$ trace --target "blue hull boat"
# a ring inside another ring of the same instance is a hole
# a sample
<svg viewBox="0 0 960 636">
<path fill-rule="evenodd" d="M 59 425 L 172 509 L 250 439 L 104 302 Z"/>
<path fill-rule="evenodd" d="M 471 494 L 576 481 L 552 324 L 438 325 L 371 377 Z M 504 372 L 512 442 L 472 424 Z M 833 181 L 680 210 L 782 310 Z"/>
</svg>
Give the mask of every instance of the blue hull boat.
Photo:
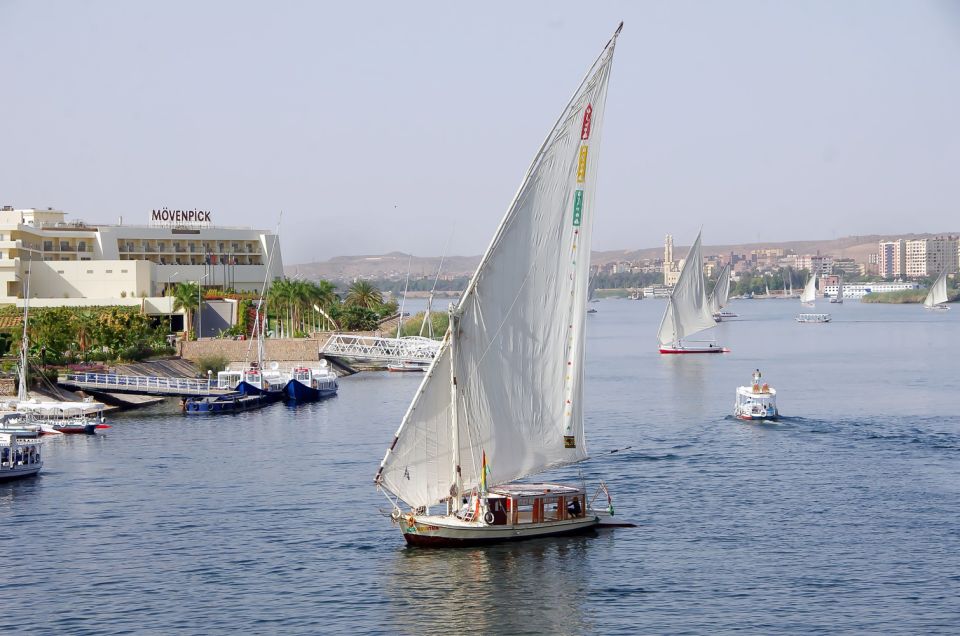
<svg viewBox="0 0 960 636">
<path fill-rule="evenodd" d="M 269 402 L 274 402 L 283 399 L 285 390 L 281 387 L 266 389 L 262 389 L 251 384 L 245 381 L 241 381 L 236 387 L 236 391 L 241 394 L 247 396 L 263 396 Z"/>
<path fill-rule="evenodd" d="M 322 386 L 318 388 L 314 388 L 306 385 L 297 379 L 292 379 L 285 385 L 285 393 L 288 400 L 300 402 L 308 402 L 315 401 L 336 395 L 338 389 L 335 383 L 330 386 Z"/>
<path fill-rule="evenodd" d="M 239 412 L 263 407 L 270 402 L 264 395 L 244 395 L 240 393 L 232 393 L 220 396 L 197 398 L 187 398 L 182 405 L 184 413 L 188 415 L 209 415 Z"/>
</svg>

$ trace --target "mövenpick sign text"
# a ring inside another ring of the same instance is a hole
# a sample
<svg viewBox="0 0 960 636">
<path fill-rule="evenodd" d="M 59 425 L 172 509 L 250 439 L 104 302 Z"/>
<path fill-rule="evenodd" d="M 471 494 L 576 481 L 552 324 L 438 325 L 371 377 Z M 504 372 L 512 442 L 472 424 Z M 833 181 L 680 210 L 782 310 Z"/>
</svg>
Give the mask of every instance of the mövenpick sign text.
<svg viewBox="0 0 960 636">
<path fill-rule="evenodd" d="M 152 210 L 150 224 L 151 226 L 160 227 L 208 227 L 212 224 L 210 211 L 196 210 L 172 210 L 165 208 Z"/>
</svg>

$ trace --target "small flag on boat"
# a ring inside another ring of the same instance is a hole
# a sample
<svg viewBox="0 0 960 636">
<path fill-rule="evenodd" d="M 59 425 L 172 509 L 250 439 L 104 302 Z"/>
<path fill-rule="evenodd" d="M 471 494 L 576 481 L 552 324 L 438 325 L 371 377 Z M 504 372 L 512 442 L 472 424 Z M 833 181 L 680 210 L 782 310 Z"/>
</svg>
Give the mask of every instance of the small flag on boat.
<svg viewBox="0 0 960 636">
<path fill-rule="evenodd" d="M 482 463 L 480 479 L 480 489 L 484 494 L 487 490 L 487 477 L 490 470 L 488 465 L 486 456 L 485 451 L 482 451 Z"/>
</svg>

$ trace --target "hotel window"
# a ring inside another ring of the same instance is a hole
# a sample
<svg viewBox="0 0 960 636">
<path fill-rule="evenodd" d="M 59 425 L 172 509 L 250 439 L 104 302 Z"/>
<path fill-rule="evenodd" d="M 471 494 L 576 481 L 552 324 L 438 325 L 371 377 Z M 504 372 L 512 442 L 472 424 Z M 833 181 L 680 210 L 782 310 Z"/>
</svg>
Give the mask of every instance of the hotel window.
<svg viewBox="0 0 960 636">
<path fill-rule="evenodd" d="M 43 250 L 46 251 L 53 251 L 53 241 L 44 241 L 43 244 Z"/>
<path fill-rule="evenodd" d="M 104 271 L 106 272 L 104 273 L 110 274 L 114 273 L 112 269 L 108 269 Z"/>
<path fill-rule="evenodd" d="M 94 272 L 94 270 L 86 270 L 86 273 L 89 274 L 93 274 Z"/>
<path fill-rule="evenodd" d="M 77 247 L 77 251 L 81 252 L 85 252 L 86 250 L 86 242 L 84 241 L 79 241 Z"/>
<path fill-rule="evenodd" d="M 68 241 L 60 241 L 60 251 L 70 251 L 71 247 Z"/>
<path fill-rule="evenodd" d="M 124 274 L 128 273 L 128 270 L 124 269 L 122 269 L 120 270 L 122 274 Z"/>
<path fill-rule="evenodd" d="M 165 243 L 163 242 L 158 242 L 157 245 L 157 250 L 158 252 L 162 252 L 166 251 L 165 248 Z"/>
</svg>

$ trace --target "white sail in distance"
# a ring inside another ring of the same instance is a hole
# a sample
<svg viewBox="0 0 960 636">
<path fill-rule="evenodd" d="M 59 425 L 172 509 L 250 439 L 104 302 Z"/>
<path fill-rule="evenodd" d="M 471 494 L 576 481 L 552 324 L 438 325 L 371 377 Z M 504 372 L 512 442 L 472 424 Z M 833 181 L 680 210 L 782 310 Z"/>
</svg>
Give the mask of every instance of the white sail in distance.
<svg viewBox="0 0 960 636">
<path fill-rule="evenodd" d="M 711 311 L 718 314 L 726 305 L 729 299 L 730 281 L 730 266 L 728 262 L 721 270 L 718 276 L 716 284 L 709 297 Z"/>
<path fill-rule="evenodd" d="M 801 304 L 812 304 L 815 302 L 816 290 L 816 277 L 812 272 L 807 282 L 800 297 Z"/>
<path fill-rule="evenodd" d="M 539 149 L 467 289 L 455 310 L 442 349 L 423 381 L 378 471 L 376 483 L 413 507 L 429 506 L 478 486 L 485 455 L 488 485 L 499 484 L 587 458 L 582 416 L 583 351 L 594 193 L 599 143 L 610 71 L 618 29 L 581 83 Z"/>
<path fill-rule="evenodd" d="M 667 307 L 661 322 L 658 337 L 661 346 L 675 345 L 685 338 L 716 325 L 712 315 L 711 305 L 707 298 L 701 251 L 701 234 L 699 233 L 689 251 L 675 286 L 668 301 Z"/>
<path fill-rule="evenodd" d="M 924 301 L 924 307 L 933 307 L 947 302 L 948 298 L 946 280 L 947 273 L 944 269 L 931 287 Z"/>
</svg>

